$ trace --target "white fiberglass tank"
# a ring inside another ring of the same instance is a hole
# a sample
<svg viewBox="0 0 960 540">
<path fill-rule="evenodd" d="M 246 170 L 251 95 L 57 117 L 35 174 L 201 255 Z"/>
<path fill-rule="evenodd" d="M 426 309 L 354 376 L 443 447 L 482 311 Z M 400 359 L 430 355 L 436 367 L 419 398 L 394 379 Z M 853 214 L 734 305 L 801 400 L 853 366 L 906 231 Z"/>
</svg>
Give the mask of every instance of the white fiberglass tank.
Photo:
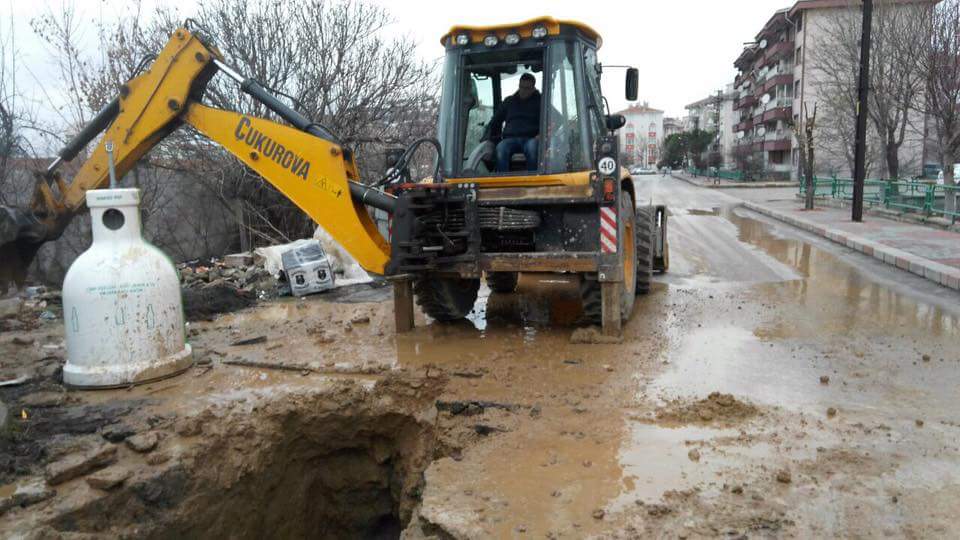
<svg viewBox="0 0 960 540">
<path fill-rule="evenodd" d="M 140 193 L 138 189 L 88 190 L 85 200 L 91 213 L 93 239 L 91 247 L 77 258 L 66 274 L 62 290 L 67 352 L 67 361 L 63 370 L 64 384 L 77 387 L 110 387 L 146 382 L 176 374 L 188 368 L 192 362 L 191 347 L 186 343 L 181 291 L 176 269 L 167 256 L 142 238 L 139 208 Z"/>
</svg>

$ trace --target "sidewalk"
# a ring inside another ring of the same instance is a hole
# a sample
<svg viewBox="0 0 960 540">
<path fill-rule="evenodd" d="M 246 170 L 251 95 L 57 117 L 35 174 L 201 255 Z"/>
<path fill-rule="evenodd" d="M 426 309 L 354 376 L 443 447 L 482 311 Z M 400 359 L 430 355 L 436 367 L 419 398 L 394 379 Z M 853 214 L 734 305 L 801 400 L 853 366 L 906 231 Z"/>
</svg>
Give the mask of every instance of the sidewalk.
<svg viewBox="0 0 960 540">
<path fill-rule="evenodd" d="M 682 180 L 697 186 L 702 187 L 716 189 L 753 188 L 765 188 L 798 187 L 797 182 L 789 181 L 752 181 L 748 182 L 723 179 L 701 176 L 694 177 L 685 171 L 671 171 L 671 177 Z"/>
<path fill-rule="evenodd" d="M 757 212 L 785 222 L 848 247 L 952 289 L 960 290 L 960 233 L 934 229 L 927 226 L 890 220 L 867 215 L 862 223 L 852 222 L 850 210 L 821 206 L 811 212 L 803 211 L 800 203 L 794 200 L 778 200 L 758 202 L 744 200 L 743 206 Z"/>
</svg>

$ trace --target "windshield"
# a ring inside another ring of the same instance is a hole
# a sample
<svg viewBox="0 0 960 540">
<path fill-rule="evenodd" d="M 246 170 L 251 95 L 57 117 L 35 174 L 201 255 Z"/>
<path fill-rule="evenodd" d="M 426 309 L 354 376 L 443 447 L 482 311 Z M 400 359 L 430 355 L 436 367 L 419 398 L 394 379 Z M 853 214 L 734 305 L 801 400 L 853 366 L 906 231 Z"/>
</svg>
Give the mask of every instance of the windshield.
<svg viewBox="0 0 960 540">
<path fill-rule="evenodd" d="M 438 136 L 443 147 L 445 177 L 507 176 L 581 171 L 589 169 L 589 127 L 583 123 L 583 89 L 577 43 L 557 40 L 544 47 L 472 52 L 450 50 L 446 59 Z"/>
</svg>

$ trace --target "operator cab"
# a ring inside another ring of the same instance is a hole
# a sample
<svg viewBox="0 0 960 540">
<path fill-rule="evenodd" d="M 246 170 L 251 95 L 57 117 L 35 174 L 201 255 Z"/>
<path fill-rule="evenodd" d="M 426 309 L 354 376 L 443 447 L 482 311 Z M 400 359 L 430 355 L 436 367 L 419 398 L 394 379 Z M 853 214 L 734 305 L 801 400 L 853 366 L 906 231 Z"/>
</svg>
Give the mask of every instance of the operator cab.
<svg viewBox="0 0 960 540">
<path fill-rule="evenodd" d="M 443 177 L 454 179 L 481 179 L 485 177 L 523 177 L 581 172 L 592 170 L 594 142 L 606 133 L 607 122 L 600 87 L 600 70 L 595 56 L 601 40 L 597 33 L 586 25 L 544 17 L 518 24 L 492 27 L 454 27 L 441 39 L 446 51 L 438 133 L 443 150 Z M 491 120 L 507 99 L 516 94 L 525 73 L 534 77 L 536 91 L 540 93 L 539 128 L 533 137 L 536 151 L 532 154 L 518 143 L 505 166 L 497 160 L 499 138 Z M 527 163 L 531 156 L 537 163 Z"/>
</svg>

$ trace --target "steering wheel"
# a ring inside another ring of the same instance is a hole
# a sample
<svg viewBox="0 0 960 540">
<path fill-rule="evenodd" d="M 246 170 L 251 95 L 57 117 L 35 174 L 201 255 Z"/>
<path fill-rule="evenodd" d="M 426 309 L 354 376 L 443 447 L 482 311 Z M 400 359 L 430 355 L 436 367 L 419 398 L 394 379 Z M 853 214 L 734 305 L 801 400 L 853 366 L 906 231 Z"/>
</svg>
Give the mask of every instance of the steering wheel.
<svg viewBox="0 0 960 540">
<path fill-rule="evenodd" d="M 493 142 L 486 140 L 476 145 L 470 153 L 464 166 L 464 172 L 470 172 L 484 174 L 491 172 L 487 166 L 487 162 L 493 159 L 495 148 Z"/>
</svg>

